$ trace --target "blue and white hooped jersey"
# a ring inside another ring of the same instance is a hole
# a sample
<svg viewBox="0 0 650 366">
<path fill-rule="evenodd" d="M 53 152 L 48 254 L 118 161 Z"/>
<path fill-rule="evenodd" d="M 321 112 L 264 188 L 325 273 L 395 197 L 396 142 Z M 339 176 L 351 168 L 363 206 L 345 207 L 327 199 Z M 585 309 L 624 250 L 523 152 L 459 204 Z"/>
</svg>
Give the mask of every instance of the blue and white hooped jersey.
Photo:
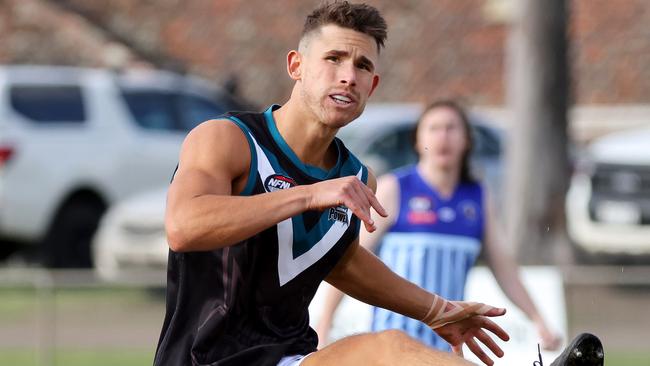
<svg viewBox="0 0 650 366">
<path fill-rule="evenodd" d="M 360 222 L 347 207 L 340 206 L 322 211 L 308 211 L 285 220 L 235 245 L 207 252 L 183 253 L 170 252 L 168 268 L 168 289 L 167 312 L 156 355 L 155 365 L 179 364 L 224 365 L 276 365 L 283 356 L 315 352 L 318 341 L 317 335 L 309 325 L 308 307 L 320 283 L 334 267 L 352 242 L 358 237 Z M 290 148 L 277 129 L 272 112 L 280 106 L 272 106 L 263 113 L 230 113 L 224 117 L 230 121 L 216 121 L 211 123 L 235 123 L 247 138 L 251 156 L 250 172 L 242 195 L 258 195 L 345 176 L 355 176 L 363 182 L 367 182 L 367 169 L 348 151 L 339 139 L 333 140 L 339 156 L 336 165 L 327 171 L 302 163 Z"/>
<path fill-rule="evenodd" d="M 480 251 L 484 230 L 483 194 L 481 186 L 474 182 L 461 182 L 450 198 L 441 197 L 418 173 L 416 166 L 410 166 L 394 172 L 399 184 L 399 214 L 394 224 L 384 236 L 379 249 L 379 257 L 396 273 L 423 288 L 451 300 L 462 300 L 468 271 L 473 266 Z M 421 322 L 380 308 L 374 308 L 372 330 L 400 329 L 428 345 L 445 350 L 449 350 L 449 345 Z"/>
</svg>

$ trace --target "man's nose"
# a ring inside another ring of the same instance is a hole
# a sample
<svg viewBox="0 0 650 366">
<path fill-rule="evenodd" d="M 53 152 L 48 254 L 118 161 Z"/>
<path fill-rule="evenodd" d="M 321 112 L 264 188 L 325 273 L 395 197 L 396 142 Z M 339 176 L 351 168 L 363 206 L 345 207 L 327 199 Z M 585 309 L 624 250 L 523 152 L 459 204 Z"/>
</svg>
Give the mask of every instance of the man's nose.
<svg viewBox="0 0 650 366">
<path fill-rule="evenodd" d="M 356 80 L 357 72 L 355 67 L 351 64 L 346 64 L 340 68 L 339 72 L 340 72 L 339 76 L 341 84 L 346 84 L 352 87 L 352 86 L 356 86 Z"/>
</svg>

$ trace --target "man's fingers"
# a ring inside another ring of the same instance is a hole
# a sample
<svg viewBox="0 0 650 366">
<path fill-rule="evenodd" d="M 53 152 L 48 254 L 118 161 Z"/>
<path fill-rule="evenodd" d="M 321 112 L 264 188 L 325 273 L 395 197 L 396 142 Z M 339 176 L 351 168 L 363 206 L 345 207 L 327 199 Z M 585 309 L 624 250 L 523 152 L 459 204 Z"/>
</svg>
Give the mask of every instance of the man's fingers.
<svg viewBox="0 0 650 366">
<path fill-rule="evenodd" d="M 453 304 L 460 306 L 465 309 L 469 312 L 474 315 L 482 315 L 490 317 L 501 316 L 506 313 L 506 308 L 499 308 L 489 305 L 481 303 L 476 302 L 454 301 Z"/>
<path fill-rule="evenodd" d="M 365 227 L 367 232 L 374 232 L 376 228 L 374 221 L 371 216 L 370 208 L 372 204 L 369 199 L 374 199 L 374 195 L 368 196 L 366 192 L 367 186 L 357 180 L 356 184 L 353 184 L 348 194 L 351 201 L 348 206 L 358 218 L 364 222 Z"/>
<path fill-rule="evenodd" d="M 479 340 L 488 347 L 493 354 L 500 358 L 504 356 L 504 352 L 500 347 L 485 331 L 481 330 L 479 330 L 476 334 L 476 338 Z"/>
<path fill-rule="evenodd" d="M 370 204 L 379 215 L 383 217 L 387 217 L 388 213 L 385 209 L 377 199 L 373 191 L 368 187 L 364 185 L 365 190 Z"/>
<path fill-rule="evenodd" d="M 480 323 L 481 328 L 488 330 L 504 341 L 508 341 L 510 338 L 506 331 L 504 330 L 498 325 L 489 319 L 484 317 L 481 320 L 481 325 Z"/>
<path fill-rule="evenodd" d="M 358 218 L 364 222 L 365 227 L 368 232 L 372 232 L 376 230 L 375 224 L 370 215 L 370 213 L 367 209 L 365 210 L 356 202 L 352 202 L 346 205 Z"/>
<path fill-rule="evenodd" d="M 360 205 L 363 209 L 365 211 L 369 214 L 367 215 L 370 216 L 370 208 L 371 204 L 370 201 L 370 197 L 368 197 L 365 191 L 366 186 L 360 182 L 358 182 L 358 184 L 353 185 L 354 194 Z"/>
<path fill-rule="evenodd" d="M 466 343 L 469 349 L 485 364 L 490 366 L 494 364 L 493 360 L 483 351 L 473 338 L 467 340 Z"/>
<path fill-rule="evenodd" d="M 357 199 L 349 199 L 349 203 L 345 202 L 345 206 L 351 210 L 358 218 L 364 222 L 365 227 L 368 232 L 374 232 L 376 229 L 375 224 L 370 215 L 370 211 L 367 208 L 365 209 L 359 204 Z"/>
<path fill-rule="evenodd" d="M 506 313 L 506 309 L 504 308 L 500 308 L 492 307 L 491 309 L 487 311 L 482 314 L 483 315 L 490 317 L 502 316 L 503 315 Z"/>
</svg>

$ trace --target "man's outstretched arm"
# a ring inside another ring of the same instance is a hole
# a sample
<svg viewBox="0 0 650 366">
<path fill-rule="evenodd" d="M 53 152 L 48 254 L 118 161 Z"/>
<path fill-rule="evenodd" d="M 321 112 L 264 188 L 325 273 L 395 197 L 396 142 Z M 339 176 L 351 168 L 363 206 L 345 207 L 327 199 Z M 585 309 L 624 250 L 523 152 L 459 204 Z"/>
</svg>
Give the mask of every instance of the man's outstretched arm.
<svg viewBox="0 0 650 366">
<path fill-rule="evenodd" d="M 506 311 L 483 304 L 464 302 L 451 302 L 439 296 L 428 292 L 394 273 L 378 258 L 356 242 L 348 250 L 345 255 L 326 279 L 331 284 L 347 294 L 363 302 L 390 310 L 424 322 L 450 343 L 456 353 L 460 353 L 461 348 L 464 343 L 486 364 L 491 365 L 492 361 L 480 348 L 474 339 L 476 338 L 486 345 L 499 358 L 504 353 L 485 331 L 489 331 L 505 341 L 509 338 L 506 332 L 487 317 L 502 316 Z"/>
</svg>

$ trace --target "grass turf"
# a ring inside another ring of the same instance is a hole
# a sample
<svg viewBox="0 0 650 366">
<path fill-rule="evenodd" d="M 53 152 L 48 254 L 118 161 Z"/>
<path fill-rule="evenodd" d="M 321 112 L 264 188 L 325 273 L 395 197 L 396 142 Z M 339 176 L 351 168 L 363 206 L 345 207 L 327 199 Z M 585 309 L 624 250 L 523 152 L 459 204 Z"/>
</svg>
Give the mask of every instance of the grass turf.
<svg viewBox="0 0 650 366">
<path fill-rule="evenodd" d="M 52 365 L 79 366 L 85 365 L 104 366 L 113 366 L 118 365 L 123 366 L 150 365 L 153 361 L 153 350 L 134 350 L 112 349 L 88 349 L 78 350 L 70 349 L 58 350 L 51 354 L 40 354 L 36 349 L 4 349 L 0 348 L 0 365 L 35 366 L 50 364 L 49 360 L 53 360 Z"/>
</svg>

